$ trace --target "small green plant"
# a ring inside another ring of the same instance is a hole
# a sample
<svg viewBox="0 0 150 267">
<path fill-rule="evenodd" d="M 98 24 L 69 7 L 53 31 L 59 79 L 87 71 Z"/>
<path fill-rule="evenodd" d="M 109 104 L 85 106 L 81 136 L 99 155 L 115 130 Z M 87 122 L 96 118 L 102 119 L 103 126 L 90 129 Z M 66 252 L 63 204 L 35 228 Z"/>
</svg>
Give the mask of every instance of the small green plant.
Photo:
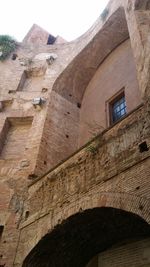
<svg viewBox="0 0 150 267">
<path fill-rule="evenodd" d="M 85 147 L 87 148 L 85 148 L 87 152 L 89 152 L 94 155 L 98 153 L 100 145 L 100 141 L 98 137 L 96 140 L 91 143 L 87 146 Z"/>
<path fill-rule="evenodd" d="M 10 53 L 14 51 L 17 45 L 17 43 L 13 38 L 8 35 L 0 35 L 0 61 L 2 61 L 6 59 L 10 54 Z"/>
<path fill-rule="evenodd" d="M 99 135 L 99 134 L 103 132 L 104 128 L 104 127 L 98 124 L 98 123 L 94 121 L 91 123 L 86 123 L 88 122 L 84 123 L 88 126 L 88 131 L 90 135 L 92 138 L 91 140 L 95 137 Z M 96 139 L 96 140 L 86 147 L 86 151 L 91 152 L 89 153 L 96 154 L 98 152 L 99 146 L 100 144 L 99 139 Z"/>
<path fill-rule="evenodd" d="M 94 146 L 92 144 L 90 145 L 87 147 L 86 146 L 86 151 L 87 151 L 93 154 L 97 154 L 96 153 L 98 150 L 98 148 Z"/>
<path fill-rule="evenodd" d="M 33 62 L 32 58 L 28 58 L 27 62 L 28 60 L 28 65 L 32 64 Z"/>
</svg>

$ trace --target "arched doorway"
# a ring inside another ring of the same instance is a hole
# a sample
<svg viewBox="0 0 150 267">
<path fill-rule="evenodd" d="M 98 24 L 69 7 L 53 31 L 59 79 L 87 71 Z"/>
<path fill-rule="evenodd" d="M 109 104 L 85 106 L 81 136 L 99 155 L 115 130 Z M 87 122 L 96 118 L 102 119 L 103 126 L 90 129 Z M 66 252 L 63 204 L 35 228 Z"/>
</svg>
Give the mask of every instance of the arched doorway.
<svg viewBox="0 0 150 267">
<path fill-rule="evenodd" d="M 150 236 L 150 226 L 141 218 L 135 214 L 118 209 L 112 208 L 95 208 L 81 212 L 70 217 L 57 226 L 49 233 L 42 238 L 39 242 L 31 251 L 24 261 L 23 266 L 24 267 L 85 267 L 88 263 L 95 255 L 108 249 L 115 245 L 116 245 L 125 240 L 141 239 Z"/>
</svg>

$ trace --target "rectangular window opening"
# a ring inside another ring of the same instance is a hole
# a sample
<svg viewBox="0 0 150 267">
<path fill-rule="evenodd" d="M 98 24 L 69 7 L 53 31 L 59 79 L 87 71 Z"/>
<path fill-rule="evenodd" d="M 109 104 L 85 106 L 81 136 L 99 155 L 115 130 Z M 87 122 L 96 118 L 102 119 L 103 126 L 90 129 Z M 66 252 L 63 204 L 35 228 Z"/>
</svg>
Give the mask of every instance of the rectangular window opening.
<svg viewBox="0 0 150 267">
<path fill-rule="evenodd" d="M 110 125 L 114 124 L 115 123 L 119 120 L 126 115 L 127 112 L 126 107 L 126 103 L 124 91 L 122 92 L 118 95 L 110 102 L 109 103 L 109 111 L 110 121 Z"/>
</svg>

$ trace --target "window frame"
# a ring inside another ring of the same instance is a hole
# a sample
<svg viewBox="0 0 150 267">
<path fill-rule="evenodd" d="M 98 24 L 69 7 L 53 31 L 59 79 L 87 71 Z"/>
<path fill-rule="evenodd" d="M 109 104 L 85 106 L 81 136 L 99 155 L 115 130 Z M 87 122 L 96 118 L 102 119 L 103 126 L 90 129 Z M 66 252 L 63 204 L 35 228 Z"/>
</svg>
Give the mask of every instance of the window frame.
<svg viewBox="0 0 150 267">
<path fill-rule="evenodd" d="M 113 125 L 119 121 L 124 117 L 126 116 L 127 112 L 127 106 L 126 102 L 125 91 L 123 87 L 121 90 L 107 101 L 107 111 L 108 117 L 107 121 L 108 126 L 112 126 Z M 113 117 L 113 108 L 114 104 L 122 98 L 124 97 L 125 99 L 125 103 L 126 113 L 116 120 L 114 122 Z"/>
</svg>

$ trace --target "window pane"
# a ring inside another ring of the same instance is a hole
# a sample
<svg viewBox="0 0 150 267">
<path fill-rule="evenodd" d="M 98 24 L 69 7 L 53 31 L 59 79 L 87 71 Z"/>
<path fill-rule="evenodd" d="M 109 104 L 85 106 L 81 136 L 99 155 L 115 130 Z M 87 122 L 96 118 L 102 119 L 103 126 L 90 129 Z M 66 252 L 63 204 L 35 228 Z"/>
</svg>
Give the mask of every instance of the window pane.
<svg viewBox="0 0 150 267">
<path fill-rule="evenodd" d="M 112 121 L 115 122 L 125 115 L 126 113 L 126 105 L 125 98 L 123 95 L 122 97 L 118 99 L 117 97 L 117 99 L 112 105 Z"/>
</svg>

